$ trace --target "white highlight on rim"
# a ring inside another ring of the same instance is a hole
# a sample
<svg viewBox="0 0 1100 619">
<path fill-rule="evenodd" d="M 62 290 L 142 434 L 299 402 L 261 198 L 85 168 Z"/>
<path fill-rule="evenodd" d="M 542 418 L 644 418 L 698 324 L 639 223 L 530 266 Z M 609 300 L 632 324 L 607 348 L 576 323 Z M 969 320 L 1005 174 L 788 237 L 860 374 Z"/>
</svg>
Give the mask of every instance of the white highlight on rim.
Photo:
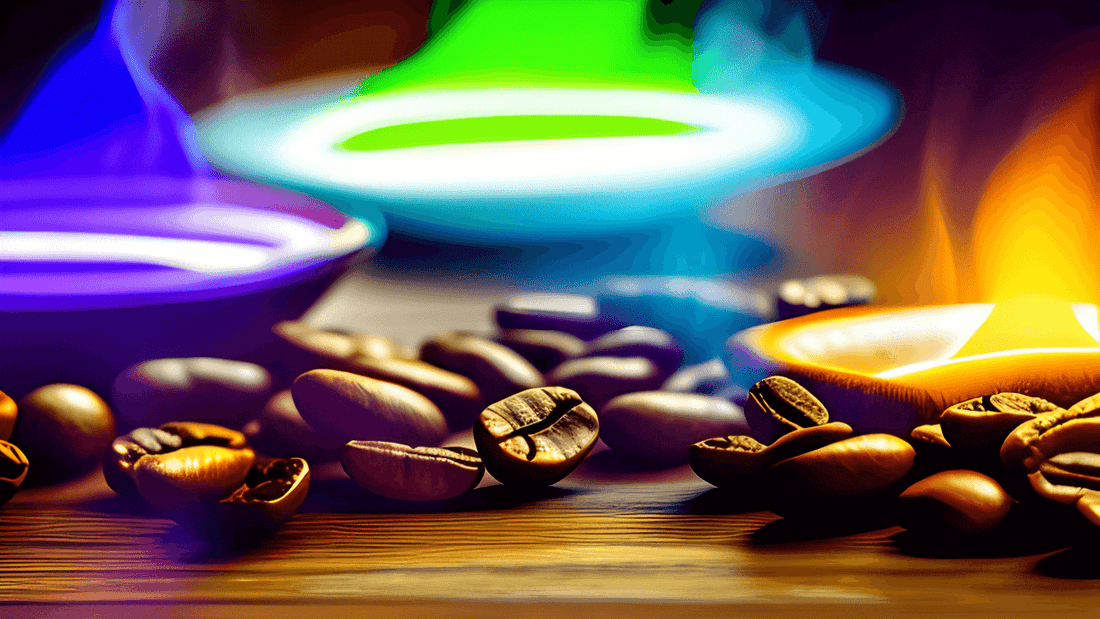
<svg viewBox="0 0 1100 619">
<path fill-rule="evenodd" d="M 935 367 L 944 367 L 962 363 L 1011 356 L 1037 354 L 1083 354 L 1100 352 L 1100 346 L 1091 348 L 1038 348 L 1016 349 L 1007 350 L 962 357 L 956 359 L 938 360 L 912 364 L 875 374 L 875 378 L 889 379 L 901 377 Z"/>
<path fill-rule="evenodd" d="M 158 265 L 214 275 L 231 275 L 342 256 L 362 248 L 370 239 L 369 229 L 360 221 L 353 219 L 337 230 L 288 214 L 229 208 L 211 205 L 197 205 L 183 209 L 177 218 L 187 226 L 179 232 L 184 235 L 189 231 L 220 231 L 246 237 L 255 244 L 168 237 L 90 232 L 24 231 L 0 231 L 0 261 L 117 263 L 122 262 Z"/>
<path fill-rule="evenodd" d="M 554 89 L 505 89 L 404 93 L 352 99 L 316 113 L 291 127 L 273 147 L 272 156 L 280 170 L 297 178 L 355 190 L 410 193 L 424 196 L 462 194 L 513 196 L 522 193 L 637 190 L 639 183 L 666 187 L 670 181 L 724 172 L 759 159 L 770 159 L 801 143 L 799 123 L 763 100 L 726 98 L 707 95 L 630 90 Z M 678 135 L 542 140 L 428 146 L 369 152 L 343 151 L 334 146 L 360 133 L 389 126 L 421 122 L 478 117 L 519 115 L 608 115 L 663 119 L 701 127 L 698 131 Z"/>
</svg>

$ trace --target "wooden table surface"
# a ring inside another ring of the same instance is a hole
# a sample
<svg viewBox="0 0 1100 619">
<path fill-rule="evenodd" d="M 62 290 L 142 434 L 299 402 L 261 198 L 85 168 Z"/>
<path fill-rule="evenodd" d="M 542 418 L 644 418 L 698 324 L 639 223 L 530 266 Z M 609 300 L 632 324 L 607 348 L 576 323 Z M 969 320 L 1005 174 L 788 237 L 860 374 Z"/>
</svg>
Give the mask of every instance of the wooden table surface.
<svg viewBox="0 0 1100 619">
<path fill-rule="evenodd" d="M 1095 545 L 1069 547 L 1006 543 L 1005 549 L 982 553 L 906 544 L 901 528 L 860 527 L 842 531 L 789 522 L 712 489 L 684 467 L 660 471 L 639 471 L 607 450 L 598 450 L 569 478 L 547 490 L 522 496 L 489 479 L 468 495 L 443 504 L 405 504 L 372 497 L 341 474 L 338 464 L 316 468 L 310 495 L 300 511 L 276 536 L 258 547 L 230 551 L 202 546 L 148 508 L 113 495 L 98 473 L 62 486 L 24 490 L 0 510 L 0 617 L 304 617 L 370 613 L 374 617 L 501 617 L 833 616 L 846 618 L 896 616 L 1100 616 L 1100 563 Z M 411 282 L 360 274 L 346 281 L 309 316 L 317 324 L 364 328 L 414 341 L 430 333 L 455 328 L 488 330 L 490 305 L 510 292 L 508 288 L 439 282 Z M 469 442 L 469 435 L 456 435 L 454 442 Z"/>
</svg>

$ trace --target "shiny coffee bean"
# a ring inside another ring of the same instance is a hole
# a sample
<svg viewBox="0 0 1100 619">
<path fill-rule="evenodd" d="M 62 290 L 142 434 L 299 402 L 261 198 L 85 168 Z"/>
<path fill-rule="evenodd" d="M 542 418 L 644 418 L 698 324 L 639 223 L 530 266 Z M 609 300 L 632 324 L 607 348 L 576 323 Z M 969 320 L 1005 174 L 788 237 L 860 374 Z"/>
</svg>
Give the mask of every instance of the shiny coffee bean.
<svg viewBox="0 0 1100 619">
<path fill-rule="evenodd" d="M 584 356 L 589 357 L 643 357 L 650 360 L 669 377 L 683 364 L 684 352 L 679 343 L 668 333 L 656 328 L 641 326 L 630 326 L 609 333 L 591 342 Z"/>
<path fill-rule="evenodd" d="M 595 299 L 584 295 L 553 293 L 525 293 L 510 298 L 495 308 L 495 320 L 500 329 L 528 329 L 562 331 L 586 340 L 593 339 L 627 324 L 601 315 Z"/>
<path fill-rule="evenodd" d="M 122 496 L 136 498 L 142 495 L 135 481 L 139 468 L 148 469 L 153 479 L 151 488 L 159 489 L 176 486 L 185 494 L 184 500 L 218 500 L 240 485 L 256 457 L 242 433 L 225 427 L 197 422 L 171 422 L 156 428 L 138 428 L 113 440 L 103 459 L 103 473 L 109 487 Z M 155 502 L 162 503 L 172 498 L 166 497 Z"/>
<path fill-rule="evenodd" d="M 324 435 L 316 431 L 302 418 L 294 404 L 291 392 L 288 388 L 276 394 L 268 401 L 260 415 L 243 426 L 242 431 L 253 448 L 264 455 L 279 458 L 300 457 L 315 464 L 339 460 L 343 452 L 344 442 Z"/>
<path fill-rule="evenodd" d="M 668 464 L 682 464 L 689 460 L 690 446 L 708 437 L 746 433 L 748 428 L 741 410 L 728 401 L 703 395 L 650 391 L 630 393 L 616 397 L 600 410 L 600 434 L 604 442 L 615 452 L 640 461 Z"/>
<path fill-rule="evenodd" d="M 780 376 L 771 376 L 758 382 L 749 390 L 744 412 L 753 436 L 765 443 L 773 442 L 781 435 L 798 428 L 828 423 L 828 413 L 823 404 L 812 394 L 793 380 Z"/>
<path fill-rule="evenodd" d="M 885 489 L 902 480 L 912 467 L 915 455 L 913 448 L 905 440 L 886 434 L 869 434 L 848 438 L 774 464 L 771 468 L 775 481 L 791 493 L 805 492 L 841 497 L 855 497 L 872 494 Z"/>
<path fill-rule="evenodd" d="M 460 447 L 446 447 L 442 448 L 424 447 L 413 448 L 402 444 L 378 441 L 351 441 L 346 445 L 342 459 L 344 471 L 362 487 L 378 495 L 394 499 L 412 501 L 432 501 L 449 499 L 468 492 L 478 485 L 484 475 L 485 467 L 475 451 Z"/>
<path fill-rule="evenodd" d="M 915 483 L 901 493 L 898 502 L 899 524 L 911 531 L 934 534 L 969 534 L 989 532 L 1004 520 L 1015 502 L 995 480 L 978 472 L 967 470 L 948 470 L 930 476 Z"/>
<path fill-rule="evenodd" d="M 465 376 L 475 382 L 487 402 L 494 402 L 524 390 L 535 388 L 544 385 L 542 373 L 518 353 L 503 345 L 471 334 L 453 332 L 433 336 L 421 344 L 420 358 L 428 363 Z"/>
<path fill-rule="evenodd" d="M 510 329 L 494 337 L 495 341 L 512 349 L 528 360 L 537 370 L 545 372 L 565 361 L 581 356 L 587 347 L 584 341 L 572 335 L 559 331 L 524 329 Z"/>
<path fill-rule="evenodd" d="M 447 424 L 438 408 L 424 396 L 402 386 L 346 372 L 331 370 L 313 370 L 298 377 L 291 388 L 294 403 L 303 419 L 318 432 L 343 441 L 360 440 L 385 440 L 417 445 L 434 445 L 447 434 Z"/>
<path fill-rule="evenodd" d="M 342 334 L 352 339 L 358 345 L 354 356 L 372 359 L 417 359 L 417 351 L 406 343 L 390 338 L 378 335 L 339 330 L 334 330 L 330 332 Z"/>
<path fill-rule="evenodd" d="M 770 484 L 764 472 L 774 464 L 853 436 L 853 429 L 843 422 L 832 422 L 824 425 L 798 429 L 784 435 L 767 447 L 750 436 L 734 435 L 707 439 L 692 445 L 689 451 L 689 460 L 692 470 L 704 481 L 721 488 L 744 488 Z"/>
<path fill-rule="evenodd" d="M 489 473 L 503 484 L 522 486 L 543 486 L 555 483 L 570 473 L 587 455 L 595 444 L 599 433 L 599 423 L 595 411 L 574 391 L 560 387 L 543 387 L 522 392 L 491 405 L 481 414 L 473 430 L 475 443 Z"/>
<path fill-rule="evenodd" d="M 51 384 L 36 389 L 25 396 L 18 403 L 18 413 L 10 442 L 19 446 L 34 465 L 29 472 L 26 484 L 37 485 L 56 483 L 91 471 L 99 462 L 115 435 L 115 418 L 110 408 L 104 400 L 87 388 L 70 384 Z"/>
<path fill-rule="evenodd" d="M 25 454 L 16 446 L 0 439 L 0 506 L 10 500 L 25 480 L 29 469 L 29 462 Z"/>
<path fill-rule="evenodd" d="M 124 428 L 158 425 L 172 421 L 193 421 L 237 427 L 244 421 L 258 414 L 272 392 L 272 382 L 269 373 L 261 366 L 250 363 L 214 358 L 187 358 L 158 359 L 130 366 L 119 375 L 114 384 L 113 397 L 120 425 Z"/>
<path fill-rule="evenodd" d="M 666 391 L 686 393 L 695 393 L 707 395 L 715 395 L 733 385 L 730 375 L 723 362 L 719 359 L 713 359 L 706 362 L 683 367 L 670 376 L 661 387 L 661 390 Z"/>
<path fill-rule="evenodd" d="M 300 374 L 313 369 L 345 369 L 343 362 L 353 357 L 359 356 L 371 359 L 415 358 L 415 352 L 405 345 L 392 339 L 380 336 L 317 328 L 300 321 L 285 321 L 272 326 L 272 332 L 276 337 L 275 343 L 268 355 L 271 360 L 270 365 L 278 377 L 280 384 L 287 384 Z"/>
<path fill-rule="evenodd" d="M 870 303 L 877 297 L 877 290 L 873 282 L 863 277 L 855 275 L 829 275 L 802 279 L 793 279 L 783 282 L 780 286 L 777 302 L 777 315 L 780 320 L 801 316 L 824 310 Z"/>
<path fill-rule="evenodd" d="M 486 404 L 478 386 L 466 376 L 445 370 L 423 361 L 400 359 L 370 359 L 363 357 L 355 357 L 347 361 L 344 369 L 353 373 L 403 386 L 424 396 L 437 406 L 444 416 L 450 429 L 456 431 L 470 427 Z"/>
<path fill-rule="evenodd" d="M 10 438 L 17 416 L 17 406 L 15 400 L 0 390 L 0 440 L 6 440 Z"/>
<path fill-rule="evenodd" d="M 1059 406 L 1040 398 L 1014 393 L 999 393 L 971 399 L 950 407 L 941 415 L 940 424 L 945 439 L 955 448 L 984 450 L 999 449 L 1005 439 L 1016 427 L 1040 414 L 1062 410 Z"/>
<path fill-rule="evenodd" d="M 565 362 L 550 372 L 546 378 L 548 384 L 561 386 L 575 391 L 596 410 L 602 409 L 607 402 L 620 395 L 632 392 L 657 390 L 666 377 L 653 362 L 641 357 L 630 358 L 610 357 L 586 357 Z"/>
</svg>

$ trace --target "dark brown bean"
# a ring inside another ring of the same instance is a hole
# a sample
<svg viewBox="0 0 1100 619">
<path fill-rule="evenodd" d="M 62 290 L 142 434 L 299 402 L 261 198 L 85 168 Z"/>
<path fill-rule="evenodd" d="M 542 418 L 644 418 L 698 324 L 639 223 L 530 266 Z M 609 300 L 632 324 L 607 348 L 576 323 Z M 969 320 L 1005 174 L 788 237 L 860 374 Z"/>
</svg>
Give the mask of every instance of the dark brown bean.
<svg viewBox="0 0 1100 619">
<path fill-rule="evenodd" d="M 0 439 L 0 506 L 10 500 L 25 480 L 29 469 L 29 462 L 25 454 L 16 446 Z"/>
<path fill-rule="evenodd" d="M 356 356 L 372 359 L 415 358 L 416 352 L 403 343 L 382 336 L 331 329 L 321 329 L 299 321 L 285 321 L 272 326 L 272 332 L 276 337 L 274 344 L 267 354 L 271 361 L 268 365 L 276 375 L 280 384 L 287 384 L 300 374 L 313 369 L 346 369 L 343 362 Z"/>
<path fill-rule="evenodd" d="M 631 358 L 609 357 L 588 357 L 565 362 L 550 372 L 546 379 L 549 384 L 558 385 L 574 390 L 595 409 L 599 410 L 609 401 L 622 394 L 640 391 L 650 391 L 658 389 L 665 377 L 652 361 L 639 357 Z"/>
<path fill-rule="evenodd" d="M 378 441 L 351 441 L 345 447 L 342 460 L 344 471 L 362 487 L 381 496 L 406 501 L 432 501 L 449 499 L 465 493 L 477 486 L 484 474 L 485 468 L 476 451 L 460 447 L 446 447 L 442 448 L 424 447 L 413 448 L 402 444 Z"/>
<path fill-rule="evenodd" d="M 1009 434 L 1019 425 L 1034 418 L 1038 414 L 1062 410 L 1059 406 L 1042 399 L 1016 393 L 1000 393 L 971 399 L 950 407 L 941 415 L 940 424 L 945 439 L 955 448 L 984 450 L 999 449 Z"/>
<path fill-rule="evenodd" d="M 690 446 L 708 437 L 746 433 L 748 428 L 741 410 L 726 400 L 702 395 L 654 391 L 629 393 L 616 397 L 600 410 L 601 439 L 613 450 L 636 460 L 666 464 L 682 464 L 689 460 Z"/>
<path fill-rule="evenodd" d="M 703 480 L 722 488 L 752 488 L 769 485 L 770 481 L 764 476 L 764 471 L 776 463 L 814 450 L 850 437 L 853 432 L 851 427 L 841 422 L 833 422 L 819 426 L 799 429 L 784 435 L 767 447 L 749 436 L 737 435 L 707 439 L 694 444 L 690 449 L 690 462 L 692 470 Z"/>
<path fill-rule="evenodd" d="M 119 375 L 114 384 L 113 397 L 120 424 L 123 428 L 158 425 L 172 421 L 195 421 L 237 427 L 244 421 L 258 414 L 272 392 L 272 382 L 269 373 L 261 366 L 250 363 L 214 358 L 157 359 L 130 366 Z"/>
<path fill-rule="evenodd" d="M 913 448 L 902 439 L 886 434 L 869 434 L 848 438 L 782 461 L 772 466 L 771 470 L 776 481 L 790 493 L 807 492 L 843 497 L 855 497 L 872 494 L 889 487 L 904 478 L 912 467 L 915 455 Z"/>
<path fill-rule="evenodd" d="M 978 472 L 967 470 L 948 470 L 930 476 L 915 483 L 901 493 L 899 499 L 899 524 L 912 531 L 923 533 L 956 534 L 982 533 L 990 531 L 1003 521 L 1015 502 L 995 480 Z"/>
<path fill-rule="evenodd" d="M 404 386 L 425 396 L 437 406 L 443 414 L 450 429 L 456 431 L 470 427 L 484 408 L 486 403 L 477 385 L 465 376 L 442 369 L 424 361 L 400 359 L 370 359 L 363 357 L 355 357 L 347 361 L 344 369 L 353 373 Z"/>
<path fill-rule="evenodd" d="M 317 431 L 340 440 L 386 440 L 418 445 L 434 445 L 447 434 L 446 423 L 439 409 L 425 397 L 402 386 L 346 372 L 334 370 L 313 370 L 298 377 L 291 388 L 294 403 L 303 419 Z"/>
<path fill-rule="evenodd" d="M 507 347 L 492 341 L 466 333 L 452 332 L 434 336 L 428 339 L 421 345 L 420 356 L 423 361 L 465 376 L 476 384 L 487 402 L 494 402 L 524 390 L 544 385 L 542 373 L 516 352 Z"/>
<path fill-rule="evenodd" d="M 584 353 L 586 346 L 584 341 L 570 334 L 558 331 L 523 329 L 512 329 L 495 336 L 495 341 L 512 349 L 528 360 L 540 371 L 547 371 L 568 360 L 578 357 Z"/>
<path fill-rule="evenodd" d="M 18 404 L 18 413 L 10 441 L 19 446 L 34 465 L 29 472 L 26 484 L 33 485 L 56 483 L 91 471 L 101 459 L 115 435 L 115 421 L 113 413 L 105 401 L 89 389 L 73 384 L 53 384 L 38 388 L 23 397 Z"/>
<path fill-rule="evenodd" d="M 316 431 L 302 418 L 294 404 L 290 389 L 286 389 L 272 396 L 259 416 L 244 425 L 242 431 L 248 441 L 259 453 L 278 458 L 300 457 L 315 464 L 339 460 L 343 452 L 345 442 L 324 435 Z"/>
<path fill-rule="evenodd" d="M 823 404 L 807 390 L 791 379 L 780 376 L 771 376 L 758 382 L 749 390 L 744 412 L 753 436 L 764 443 L 771 443 L 781 435 L 798 428 L 828 423 L 828 413 Z"/>
<path fill-rule="evenodd" d="M 659 329 L 643 326 L 630 326 L 605 334 L 591 343 L 583 356 L 590 357 L 643 357 L 649 359 L 665 374 L 665 378 L 672 375 L 682 364 L 684 359 L 684 352 L 680 344 L 668 333 Z"/>
<path fill-rule="evenodd" d="M 481 414 L 473 430 L 475 443 L 489 473 L 504 484 L 527 486 L 541 486 L 553 484 L 566 476 L 587 456 L 598 438 L 599 424 L 596 413 L 576 392 L 560 387 L 543 387 L 522 392 L 491 405 Z"/>
<path fill-rule="evenodd" d="M 552 293 L 527 293 L 514 296 L 495 308 L 495 321 L 501 329 L 529 329 L 563 331 L 585 340 L 589 340 L 626 325 L 620 321 L 600 315 L 596 300 L 592 297 L 583 295 Z"/>
</svg>

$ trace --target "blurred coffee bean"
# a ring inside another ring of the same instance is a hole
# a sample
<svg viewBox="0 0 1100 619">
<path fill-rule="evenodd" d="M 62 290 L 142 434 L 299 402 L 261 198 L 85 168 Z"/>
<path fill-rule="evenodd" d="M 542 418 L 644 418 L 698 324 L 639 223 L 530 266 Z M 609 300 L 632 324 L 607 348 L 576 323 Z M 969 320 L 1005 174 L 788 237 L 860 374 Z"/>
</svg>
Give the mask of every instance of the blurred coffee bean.
<svg viewBox="0 0 1100 619">
<path fill-rule="evenodd" d="M 10 442 L 19 446 L 33 464 L 27 478 L 28 485 L 41 485 L 59 482 L 91 471 L 100 461 L 115 435 L 115 418 L 110 408 L 104 400 L 87 388 L 70 384 L 51 384 L 36 389 L 25 396 L 18 402 L 18 413 Z"/>
<path fill-rule="evenodd" d="M 921 533 L 968 534 L 988 532 L 1002 522 L 1015 502 L 994 479 L 977 472 L 968 470 L 947 470 L 918 481 L 900 494 L 898 505 L 899 524 L 909 530 Z"/>
<path fill-rule="evenodd" d="M 667 376 L 671 376 L 683 363 L 684 353 L 679 343 L 668 333 L 656 328 L 641 326 L 630 326 L 609 333 L 591 342 L 584 354 L 585 357 L 643 357 L 649 359 Z"/>
<path fill-rule="evenodd" d="M 424 447 L 413 448 L 406 445 L 380 441 L 351 441 L 345 446 L 342 462 L 345 472 L 362 487 L 378 495 L 394 499 L 412 501 L 432 501 L 449 499 L 468 492 L 478 485 L 484 475 L 485 467 L 475 451 L 461 447 L 446 447 L 442 448 Z"/>
<path fill-rule="evenodd" d="M 770 467 L 777 484 L 786 489 L 785 494 L 814 494 L 838 497 L 855 497 L 872 494 L 885 489 L 902 480 L 912 467 L 915 455 L 913 448 L 905 440 L 886 434 L 869 434 L 848 438 L 779 462 Z"/>
<path fill-rule="evenodd" d="M 337 370 L 313 370 L 298 376 L 291 388 L 294 403 L 302 418 L 318 432 L 346 442 L 353 440 L 384 440 L 416 445 L 434 445 L 447 434 L 447 424 L 438 408 L 429 400 L 420 394 L 399 385 Z"/>
<path fill-rule="evenodd" d="M 777 318 L 783 320 L 805 315 L 824 310 L 870 303 L 877 297 L 877 290 L 873 282 L 861 276 L 855 275 L 829 275 L 802 279 L 793 279 L 785 281 L 780 285 L 777 301 Z"/>
<path fill-rule="evenodd" d="M 558 331 L 523 329 L 510 329 L 494 337 L 495 341 L 515 351 L 525 358 L 540 371 L 547 371 L 565 361 L 578 357 L 584 353 L 586 346 L 583 340 L 564 332 Z"/>
<path fill-rule="evenodd" d="M 739 385 L 735 384 L 731 384 L 722 388 L 714 394 L 717 397 L 728 400 L 743 409 L 747 403 L 748 395 L 748 391 Z"/>
<path fill-rule="evenodd" d="M 284 321 L 272 326 L 272 332 L 276 337 L 273 348 L 268 352 L 269 366 L 276 375 L 279 384 L 288 384 L 300 374 L 313 369 L 344 369 L 343 362 L 355 356 L 377 359 L 402 358 L 406 359 L 415 358 L 415 351 L 403 343 L 383 336 L 317 328 L 300 321 Z"/>
<path fill-rule="evenodd" d="M 474 335 L 458 332 L 451 332 L 433 336 L 422 343 L 420 350 L 421 360 L 467 377 L 476 384 L 487 402 L 494 402 L 519 392 L 544 385 L 542 373 L 518 353 L 503 345 Z"/>
<path fill-rule="evenodd" d="M 664 391 L 687 393 L 697 393 L 707 395 L 715 395 L 733 385 L 730 375 L 723 362 L 719 359 L 713 359 L 706 362 L 682 367 L 669 377 L 660 389 Z"/>
<path fill-rule="evenodd" d="M 17 406 L 15 401 L 5 393 L 0 390 L 0 440 L 5 440 L 9 439 L 15 424 L 17 413 Z"/>
<path fill-rule="evenodd" d="M 280 458 L 300 457 L 315 464 L 339 460 L 343 452 L 344 442 L 321 434 L 303 420 L 295 407 L 290 389 L 286 389 L 272 396 L 258 417 L 245 424 L 242 428 L 242 432 L 255 450 L 265 455 Z"/>
<path fill-rule="evenodd" d="M 1034 418 L 1038 414 L 1062 410 L 1059 406 L 1043 399 L 1016 393 L 999 393 L 971 399 L 952 406 L 941 413 L 940 424 L 944 437 L 956 449 L 998 450 L 1010 433 L 1019 425 Z"/>
<path fill-rule="evenodd" d="M 658 389 L 666 377 L 653 362 L 641 357 L 628 358 L 614 357 L 586 357 L 565 362 L 550 372 L 546 377 L 547 384 L 562 386 L 575 391 L 595 409 L 599 410 L 612 399 L 622 394 L 639 391 L 650 391 Z"/>
<path fill-rule="evenodd" d="M 756 383 L 749 391 L 744 410 L 745 417 L 751 429 L 751 434 L 761 442 L 770 443 L 783 434 L 795 429 L 828 423 L 829 415 L 823 404 L 807 390 L 791 379 L 780 376 L 771 376 Z"/>
<path fill-rule="evenodd" d="M 599 433 L 599 423 L 596 413 L 576 392 L 560 387 L 543 387 L 522 392 L 491 405 L 483 411 L 474 427 L 473 433 L 478 452 L 490 474 L 504 484 L 523 486 L 542 486 L 554 484 L 570 473 L 587 455 L 595 444 Z"/>
<path fill-rule="evenodd" d="M 661 329 L 672 335 L 683 348 L 687 363 L 697 363 L 722 355 L 724 342 L 736 332 L 762 323 L 771 318 L 773 310 L 770 296 L 759 290 L 717 278 L 672 276 L 616 276 L 604 280 L 599 287 L 598 300 L 601 313 L 628 325 L 641 325 Z"/>
<path fill-rule="evenodd" d="M 719 488 L 742 489 L 773 485 L 764 472 L 771 466 L 786 459 L 809 452 L 852 436 L 853 431 L 851 427 L 841 422 L 833 422 L 818 426 L 799 429 L 784 435 L 770 445 L 766 446 L 750 436 L 741 435 L 721 436 L 700 441 L 690 447 L 689 460 L 692 470 L 702 479 Z"/>
<path fill-rule="evenodd" d="M 25 454 L 16 446 L 0 439 L 0 506 L 11 499 L 25 480 L 28 472 L 29 462 Z"/>
<path fill-rule="evenodd" d="M 119 375 L 114 384 L 113 398 L 120 425 L 124 428 L 158 425 L 172 421 L 195 421 L 237 427 L 245 420 L 257 415 L 271 394 L 272 382 L 269 373 L 257 364 L 222 359 L 198 357 L 151 360 L 128 367 Z"/>
<path fill-rule="evenodd" d="M 527 329 L 561 331 L 578 337 L 584 340 L 590 340 L 629 323 L 601 316 L 595 298 L 583 295 L 555 293 L 526 293 L 511 297 L 495 308 L 495 321 L 502 330 L 515 329 Z"/>
<path fill-rule="evenodd" d="M 625 394 L 615 398 L 600 410 L 600 432 L 602 440 L 613 450 L 635 460 L 666 464 L 681 464 L 688 461 L 692 445 L 709 437 L 746 433 L 748 428 L 741 410 L 728 401 L 704 395 L 650 391 Z"/>
<path fill-rule="evenodd" d="M 483 409 L 486 403 L 477 385 L 466 376 L 445 370 L 424 361 L 400 359 L 371 359 L 364 357 L 355 357 L 348 360 L 343 369 L 353 373 L 400 385 L 419 393 L 434 403 L 443 414 L 450 429 L 456 431 L 470 427 Z"/>
</svg>

